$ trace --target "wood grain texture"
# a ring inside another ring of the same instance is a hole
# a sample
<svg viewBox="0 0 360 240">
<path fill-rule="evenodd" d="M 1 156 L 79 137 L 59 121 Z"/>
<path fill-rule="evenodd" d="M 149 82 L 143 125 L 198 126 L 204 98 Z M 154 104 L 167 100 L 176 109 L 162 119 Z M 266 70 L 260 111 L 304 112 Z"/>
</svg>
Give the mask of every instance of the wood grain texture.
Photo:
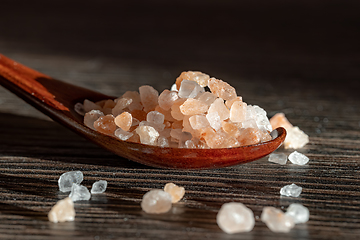
<svg viewBox="0 0 360 240">
<path fill-rule="evenodd" d="M 119 96 L 127 90 L 136 90 L 140 85 L 151 84 L 161 91 L 171 85 L 178 74 L 184 70 L 201 70 L 231 83 L 246 102 L 264 107 L 270 116 L 280 111 L 285 112 L 290 121 L 310 135 L 310 143 L 298 151 L 310 157 L 309 165 L 297 166 L 290 163 L 284 166 L 269 163 L 266 159 L 229 168 L 201 171 L 180 171 L 151 168 L 121 158 L 99 148 L 45 117 L 4 89 L 0 89 L 0 239 L 228 239 L 358 239 L 360 235 L 360 97 L 358 93 L 360 73 L 359 33 L 355 30 L 359 23 L 357 12 L 360 3 L 353 1 L 330 1 L 293 3 L 280 1 L 258 4 L 247 1 L 236 4 L 229 1 L 218 2 L 166 3 L 159 1 L 137 5 L 129 2 L 119 6 L 111 1 L 88 1 L 87 6 L 71 1 L 55 1 L 55 7 L 49 8 L 44 0 L 32 1 L 33 7 L 29 12 L 29 2 L 4 0 L 0 20 L 7 23 L 0 26 L 0 52 L 48 75 L 100 91 L 108 95 Z M 309 223 L 296 225 L 288 234 L 272 233 L 258 218 L 253 231 L 244 234 L 226 235 L 216 225 L 216 214 L 222 204 L 231 201 L 242 202 L 254 211 L 255 216 L 260 216 L 263 206 L 273 206 L 285 210 L 293 202 L 301 203 L 310 209 Z M 47 221 L 47 213 L 53 204 L 67 195 L 58 191 L 57 180 L 61 173 L 71 170 L 81 170 L 84 174 L 84 185 L 90 188 L 94 181 L 104 179 L 110 183 L 105 194 L 94 196 L 89 202 L 75 202 L 76 222 L 53 224 Z M 140 202 L 143 194 L 150 189 L 162 188 L 168 181 L 184 186 L 187 191 L 184 200 L 173 206 L 170 213 L 159 215 L 148 215 L 141 211 Z M 280 197 L 280 187 L 292 183 L 302 186 L 303 191 L 299 198 Z M 209 26 L 204 17 L 209 15 L 216 16 Z M 279 149 L 288 155 L 292 150 Z M 190 18 L 183 18 L 185 11 Z M 65 11 L 68 18 L 63 18 Z"/>
</svg>

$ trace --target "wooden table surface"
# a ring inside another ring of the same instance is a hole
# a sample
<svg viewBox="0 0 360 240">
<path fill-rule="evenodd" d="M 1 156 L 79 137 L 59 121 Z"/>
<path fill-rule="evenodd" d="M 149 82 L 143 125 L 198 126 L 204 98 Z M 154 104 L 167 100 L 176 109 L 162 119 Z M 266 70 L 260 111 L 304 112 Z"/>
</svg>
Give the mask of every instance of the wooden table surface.
<svg viewBox="0 0 360 240">
<path fill-rule="evenodd" d="M 2 0 L 0 10 L 0 53 L 56 78 L 97 90 L 109 95 L 119 96 L 127 90 L 135 90 L 143 84 L 150 84 L 160 91 L 170 87 L 182 70 L 199 70 L 231 83 L 247 103 L 261 105 L 271 116 L 278 112 L 285 112 L 289 120 L 310 135 L 310 143 L 298 151 L 307 155 L 311 159 L 306 166 L 272 164 L 265 158 L 252 163 L 222 169 L 198 171 L 183 171 L 155 169 L 116 156 L 88 142 L 35 110 L 3 88 L 0 89 L 0 239 L 231 239 L 360 239 L 360 98 L 359 1 L 301 1 L 297 3 L 286 1 L 194 1 L 190 2 L 150 1 L 119 2 L 115 1 L 37 1 Z M 84 185 L 90 188 L 94 181 L 102 179 L 108 181 L 107 193 L 93 196 L 90 201 L 75 202 L 76 217 L 74 222 L 56 224 L 48 222 L 47 213 L 56 202 L 68 195 L 58 191 L 57 181 L 61 173 L 77 169 L 84 173 Z M 272 233 L 259 218 L 264 206 L 273 206 L 285 211 L 290 203 L 300 203 L 310 209 L 310 220 L 305 224 L 298 224 L 288 233 Z M 216 215 L 222 204 L 233 201 L 241 202 L 253 210 L 257 220 L 254 229 L 248 233 L 229 235 L 221 231 L 216 223 Z M 161 188 L 169 181 L 186 187 L 185 199 L 174 205 L 169 213 L 157 215 L 146 214 L 141 209 L 140 204 L 143 194 L 152 189 Z M 279 189 L 292 182 L 304 188 L 299 198 L 280 197 Z M 288 154 L 293 151 L 281 148 L 276 151 Z"/>
</svg>

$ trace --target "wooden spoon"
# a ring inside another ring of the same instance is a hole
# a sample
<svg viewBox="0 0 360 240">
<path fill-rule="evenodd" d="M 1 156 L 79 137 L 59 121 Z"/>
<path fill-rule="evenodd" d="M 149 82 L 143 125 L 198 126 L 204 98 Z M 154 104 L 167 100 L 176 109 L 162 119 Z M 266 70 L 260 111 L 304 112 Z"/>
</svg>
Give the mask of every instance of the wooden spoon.
<svg viewBox="0 0 360 240">
<path fill-rule="evenodd" d="M 270 141 L 253 145 L 234 148 L 212 149 L 202 149 L 164 148 L 136 143 L 122 141 L 114 137 L 102 134 L 87 127 L 83 124 L 83 117 L 74 111 L 74 105 L 86 99 L 93 101 L 114 98 L 94 91 L 73 85 L 54 79 L 18 63 L 0 54 L 0 84 L 45 114 L 66 127 L 106 149 L 120 156 L 149 166 L 173 169 L 208 169 L 225 167 L 245 163 L 256 160 L 265 156 L 276 150 L 282 143 L 285 140 L 286 132 L 284 128 L 278 128 L 272 132 L 273 139 Z"/>
</svg>

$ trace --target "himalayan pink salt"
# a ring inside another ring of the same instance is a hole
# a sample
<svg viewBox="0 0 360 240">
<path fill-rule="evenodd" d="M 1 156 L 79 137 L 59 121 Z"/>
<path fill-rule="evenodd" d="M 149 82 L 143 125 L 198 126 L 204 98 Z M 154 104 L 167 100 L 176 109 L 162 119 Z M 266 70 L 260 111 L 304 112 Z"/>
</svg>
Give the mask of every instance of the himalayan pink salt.
<svg viewBox="0 0 360 240">
<path fill-rule="evenodd" d="M 205 91 L 203 87 L 202 87 L 197 83 L 193 81 L 185 80 L 183 80 L 180 86 L 180 88 L 178 92 L 178 96 L 181 98 L 194 98 L 199 94 Z"/>
<path fill-rule="evenodd" d="M 293 125 L 289 122 L 287 118 L 286 118 L 284 113 L 277 113 L 269 120 L 271 125 L 273 129 L 275 129 L 279 127 L 283 127 L 287 130 L 293 127 Z"/>
<path fill-rule="evenodd" d="M 138 92 L 134 91 L 126 91 L 122 96 L 122 98 L 131 99 L 131 103 L 126 107 L 131 111 L 136 110 L 141 110 L 143 109 L 143 105 L 141 103 L 140 94 Z"/>
<path fill-rule="evenodd" d="M 309 141 L 309 136 L 306 134 L 296 126 L 287 130 L 287 135 L 284 142 L 284 148 L 287 149 L 291 148 L 294 149 L 298 149 L 304 147 Z"/>
<path fill-rule="evenodd" d="M 135 131 L 136 131 L 140 138 L 140 142 L 143 144 L 154 145 L 156 145 L 157 138 L 159 137 L 159 133 L 153 127 L 149 126 L 141 126 L 137 127 Z"/>
<path fill-rule="evenodd" d="M 196 130 L 199 130 L 204 129 L 211 126 L 210 125 L 210 124 L 206 117 L 203 115 L 194 115 L 189 118 L 189 122 L 192 128 Z"/>
<path fill-rule="evenodd" d="M 74 221 L 75 215 L 74 204 L 72 200 L 68 197 L 58 201 L 52 208 L 49 212 L 48 215 L 49 221 L 56 223 L 60 222 L 73 221 Z"/>
<path fill-rule="evenodd" d="M 171 209 L 172 205 L 172 198 L 170 194 L 162 190 L 156 189 L 154 189 L 144 194 L 141 204 L 142 210 L 146 212 L 146 213 L 155 214 L 159 214 L 168 212 Z"/>
<path fill-rule="evenodd" d="M 146 85 L 139 87 L 139 90 L 141 102 L 144 107 L 144 111 L 147 112 L 148 112 L 155 109 L 155 108 L 158 104 L 158 98 L 159 94 L 157 90 L 156 91 L 153 87 Z"/>
<path fill-rule="evenodd" d="M 114 133 L 117 127 L 114 121 L 114 117 L 111 115 L 105 115 L 107 116 L 102 116 L 97 119 L 94 123 L 94 128 L 98 131 L 104 134 L 111 135 Z"/>
<path fill-rule="evenodd" d="M 178 120 L 182 120 L 184 118 L 184 114 L 181 112 L 180 107 L 186 100 L 187 99 L 179 99 L 175 101 L 171 108 L 171 114 L 174 119 Z"/>
<path fill-rule="evenodd" d="M 102 107 L 102 110 L 105 115 L 112 114 L 112 109 L 115 107 L 116 103 L 111 99 L 104 101 L 104 103 Z"/>
<path fill-rule="evenodd" d="M 84 117 L 84 124 L 88 127 L 94 130 L 95 130 L 94 126 L 94 122 L 100 118 L 98 117 L 104 116 L 104 114 L 99 110 L 92 110 L 88 112 L 87 112 Z"/>
<path fill-rule="evenodd" d="M 217 215 L 216 220 L 219 227 L 226 233 L 231 234 L 242 232 L 248 232 L 252 230 L 255 224 L 255 220 L 254 215 L 251 209 L 247 208 L 246 206 L 241 203 L 232 202 L 223 204 Z"/>
<path fill-rule="evenodd" d="M 156 111 L 164 115 L 164 121 L 171 122 L 177 121 L 172 117 L 171 113 L 171 109 L 167 110 L 165 110 L 158 105 L 158 106 L 155 107 L 155 111 Z"/>
<path fill-rule="evenodd" d="M 130 112 L 133 118 L 134 120 L 134 118 L 141 122 L 141 121 L 145 121 L 147 116 L 147 113 L 143 111 L 139 110 L 134 110 Z"/>
<path fill-rule="evenodd" d="M 217 131 L 221 128 L 222 122 L 218 113 L 216 112 L 213 112 L 206 114 L 206 117 L 211 127 L 216 131 Z"/>
<path fill-rule="evenodd" d="M 134 135 L 132 132 L 124 131 L 123 129 L 119 128 L 115 130 L 114 135 L 123 141 L 126 141 Z"/>
<path fill-rule="evenodd" d="M 184 144 L 184 148 L 196 148 L 196 147 L 195 143 L 191 140 L 186 140 Z"/>
<path fill-rule="evenodd" d="M 225 103 L 226 106 L 230 109 L 231 109 L 232 104 L 236 102 L 242 102 L 242 98 L 241 96 L 237 96 L 237 97 L 230 100 L 227 100 Z"/>
<path fill-rule="evenodd" d="M 185 193 L 185 191 L 184 187 L 180 187 L 176 185 L 173 183 L 167 183 L 164 188 L 164 191 L 170 194 L 172 199 L 172 203 L 176 203 L 180 201 L 183 197 Z"/>
<path fill-rule="evenodd" d="M 170 91 L 166 89 L 160 94 L 158 99 L 159 105 L 162 109 L 166 110 L 170 110 L 174 102 L 179 98 L 178 93 L 174 91 Z"/>
<path fill-rule="evenodd" d="M 176 83 L 177 89 L 180 89 L 181 84 L 184 79 L 197 82 L 201 87 L 205 87 L 208 85 L 209 75 L 200 72 L 194 71 L 190 71 L 186 72 L 182 72 L 180 76 L 176 79 Z"/>
<path fill-rule="evenodd" d="M 228 134 L 229 134 L 230 137 L 237 138 L 240 136 L 240 132 L 239 128 L 233 123 L 224 121 L 222 123 L 222 129 Z"/>
<path fill-rule="evenodd" d="M 102 107 L 87 99 L 85 99 L 83 105 L 84 111 L 87 112 L 91 111 L 92 110 L 97 110 L 102 111 Z"/>
<path fill-rule="evenodd" d="M 124 112 L 117 116 L 116 116 L 114 120 L 115 124 L 123 130 L 125 131 L 129 131 L 129 130 L 132 125 L 132 115 L 128 112 Z"/>
<path fill-rule="evenodd" d="M 292 217 L 290 216 L 285 215 L 282 211 L 273 207 L 264 207 L 263 211 L 261 215 L 261 219 L 268 227 L 271 231 L 276 232 L 283 232 L 285 233 L 290 231 L 294 226 L 294 221 Z"/>
<path fill-rule="evenodd" d="M 207 128 L 202 131 L 201 136 L 205 141 L 210 148 L 220 148 L 224 141 L 227 136 L 223 135 L 225 134 L 220 134 L 210 128 Z"/>
<path fill-rule="evenodd" d="M 196 98 L 198 100 L 205 103 L 210 106 L 216 99 L 217 97 L 213 94 L 209 92 L 202 92 L 204 93 L 200 93 Z"/>
<path fill-rule="evenodd" d="M 208 110 L 209 106 L 206 104 L 196 99 L 190 98 L 189 98 L 179 107 L 182 114 L 185 115 L 189 115 L 202 114 L 206 112 Z"/>
<path fill-rule="evenodd" d="M 243 102 L 237 101 L 236 101 L 231 105 L 230 112 L 230 120 L 233 122 L 241 122 L 245 121 L 246 117 L 246 112 L 247 104 Z"/>
<path fill-rule="evenodd" d="M 215 79 L 216 78 L 211 78 L 208 83 L 208 86 L 213 94 L 217 95 L 216 96 L 225 100 L 230 100 L 237 97 L 235 89 L 227 83 L 221 80 Z"/>
<path fill-rule="evenodd" d="M 165 126 L 164 124 L 157 124 L 153 122 L 143 121 L 142 120 L 139 124 L 139 126 L 149 126 L 153 127 L 156 131 L 160 132 L 164 130 Z"/>
<path fill-rule="evenodd" d="M 156 124 L 163 124 L 164 122 L 165 117 L 164 116 L 162 113 L 155 111 L 150 111 L 147 115 L 147 119 L 146 117 L 147 122 L 153 123 Z"/>
<path fill-rule="evenodd" d="M 116 100 L 116 104 L 112 110 L 112 115 L 115 116 L 115 117 L 124 112 L 124 109 L 129 106 L 132 102 L 132 99 L 128 98 L 122 98 L 124 97 L 120 98 Z"/>
<path fill-rule="evenodd" d="M 261 134 L 259 130 L 254 128 L 247 128 L 241 130 L 240 135 L 237 139 L 239 142 L 241 146 L 251 145 L 256 144 L 260 142 L 260 136 Z"/>
<path fill-rule="evenodd" d="M 220 118 L 220 122 L 221 121 L 228 119 L 230 117 L 230 113 L 229 109 L 225 106 L 224 101 L 223 99 L 219 98 L 217 98 L 210 106 L 208 110 L 208 114 L 215 112 L 217 112 Z"/>
</svg>

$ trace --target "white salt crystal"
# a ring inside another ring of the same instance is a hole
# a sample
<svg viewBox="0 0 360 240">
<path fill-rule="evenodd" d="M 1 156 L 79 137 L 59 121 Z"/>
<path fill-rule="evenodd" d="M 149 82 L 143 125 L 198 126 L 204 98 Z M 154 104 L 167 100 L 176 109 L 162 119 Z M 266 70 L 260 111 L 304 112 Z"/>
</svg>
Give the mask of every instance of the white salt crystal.
<svg viewBox="0 0 360 240">
<path fill-rule="evenodd" d="M 94 126 L 94 122 L 100 118 L 102 116 L 104 116 L 103 112 L 102 112 L 99 110 L 91 110 L 91 111 L 86 113 L 84 117 L 84 124 L 88 127 L 94 130 L 95 130 Z"/>
<path fill-rule="evenodd" d="M 85 113 L 84 105 L 81 103 L 76 103 L 74 106 L 75 113 L 76 111 L 79 115 L 84 116 L 86 112 Z"/>
<path fill-rule="evenodd" d="M 285 165 L 287 161 L 287 157 L 286 154 L 282 153 L 276 154 L 277 153 L 274 153 L 270 154 L 268 159 L 270 163 L 271 162 L 276 163 L 283 165 Z"/>
<path fill-rule="evenodd" d="M 176 91 L 177 92 L 178 91 L 177 86 L 175 83 L 172 85 L 170 90 L 172 91 Z"/>
<path fill-rule="evenodd" d="M 293 183 L 294 184 L 284 186 L 282 189 L 281 187 L 280 194 L 283 195 L 291 197 L 297 197 L 301 194 L 302 190 L 302 187 L 300 187 Z"/>
<path fill-rule="evenodd" d="M 264 207 L 261 215 L 261 219 L 268 227 L 271 231 L 276 232 L 288 232 L 295 226 L 294 221 L 292 217 L 286 215 L 280 210 L 273 207 Z"/>
<path fill-rule="evenodd" d="M 159 124 L 163 124 L 164 122 L 164 118 L 165 118 L 163 114 L 159 112 L 155 111 L 150 111 L 147 115 L 147 119 L 146 117 L 147 122 L 153 123 L 158 125 Z"/>
<path fill-rule="evenodd" d="M 64 173 L 63 173 L 58 180 L 58 182 L 59 190 L 62 192 L 67 192 L 71 191 L 71 190 L 73 183 L 80 184 L 83 180 L 83 173 L 80 171 L 72 171 Z"/>
<path fill-rule="evenodd" d="M 287 129 L 287 134 L 286 138 L 284 142 L 284 148 L 286 149 L 290 148 L 297 149 L 301 148 L 306 145 L 309 141 L 309 137 L 301 130 L 296 126 L 289 129 Z"/>
<path fill-rule="evenodd" d="M 171 209 L 172 203 L 172 198 L 170 194 L 162 190 L 156 189 L 154 189 L 144 194 L 141 204 L 142 209 L 147 213 L 156 214 L 164 213 L 169 211 Z"/>
<path fill-rule="evenodd" d="M 248 232 L 252 230 L 255 224 L 255 219 L 252 210 L 248 208 L 241 203 L 230 202 L 232 203 L 227 203 L 223 204 L 217 215 L 217 218 L 216 218 L 218 226 L 226 233 L 231 234 L 241 232 Z"/>
<path fill-rule="evenodd" d="M 309 216 L 310 214 L 308 208 L 300 204 L 294 203 L 292 203 L 288 208 L 285 214 L 285 215 L 289 216 L 293 218 L 295 224 L 308 222 L 307 221 L 309 220 Z"/>
<path fill-rule="evenodd" d="M 153 127 L 149 126 L 140 126 L 136 128 L 136 132 L 140 137 L 140 142 L 144 144 L 152 145 L 156 145 L 157 138 L 159 137 L 159 133 Z"/>
<path fill-rule="evenodd" d="M 141 102 L 144 107 L 144 111 L 147 112 L 154 110 L 158 103 L 158 98 L 159 94 L 157 90 L 156 91 L 153 87 L 146 85 L 139 87 L 139 90 Z"/>
<path fill-rule="evenodd" d="M 242 128 L 251 128 L 258 129 L 258 127 L 255 120 L 253 119 L 249 119 L 241 123 Z"/>
<path fill-rule="evenodd" d="M 68 197 L 58 201 L 52 208 L 49 212 L 48 215 L 49 221 L 56 223 L 59 222 L 74 221 L 75 215 L 75 211 L 73 201 Z"/>
<path fill-rule="evenodd" d="M 194 98 L 200 93 L 201 93 L 205 91 L 203 87 L 200 86 L 197 82 L 188 80 L 183 80 L 181 83 L 180 88 L 178 94 L 180 98 Z"/>
<path fill-rule="evenodd" d="M 123 141 L 125 141 L 129 139 L 129 138 L 133 136 L 133 133 L 125 131 L 120 128 L 119 128 L 115 130 L 114 135 Z"/>
<path fill-rule="evenodd" d="M 253 106 L 253 107 L 256 113 L 256 122 L 258 126 L 261 131 L 267 131 L 271 132 L 272 131 L 272 127 L 268 118 L 267 119 L 267 114 L 265 110 L 260 107 L 256 105 Z"/>
<path fill-rule="evenodd" d="M 100 180 L 93 183 L 91 190 L 91 194 L 97 194 L 104 193 L 107 187 L 107 181 L 103 180 Z"/>
<path fill-rule="evenodd" d="M 211 112 L 206 115 L 206 117 L 211 127 L 216 130 L 216 131 L 220 129 L 222 125 L 222 122 L 221 122 L 219 114 L 216 112 Z"/>
<path fill-rule="evenodd" d="M 291 153 L 288 158 L 293 164 L 301 165 L 305 165 L 307 162 L 308 164 L 309 158 L 303 154 L 296 151 L 295 151 Z"/>
<path fill-rule="evenodd" d="M 184 147 L 187 148 L 196 148 L 196 147 L 195 143 L 191 140 L 186 140 L 184 144 Z"/>
<path fill-rule="evenodd" d="M 90 199 L 91 195 L 88 189 L 84 186 L 74 183 L 73 184 L 71 190 L 71 192 L 69 196 L 73 202 L 77 201 L 88 200 Z"/>
</svg>

